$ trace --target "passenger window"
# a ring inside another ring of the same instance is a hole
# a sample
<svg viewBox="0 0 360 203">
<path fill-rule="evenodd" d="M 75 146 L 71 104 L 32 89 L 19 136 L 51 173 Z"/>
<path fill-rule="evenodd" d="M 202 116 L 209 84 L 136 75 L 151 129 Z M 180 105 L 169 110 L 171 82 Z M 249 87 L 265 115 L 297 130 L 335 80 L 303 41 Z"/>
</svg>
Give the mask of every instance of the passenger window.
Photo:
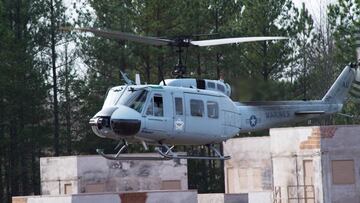
<svg viewBox="0 0 360 203">
<path fill-rule="evenodd" d="M 213 101 L 208 101 L 207 104 L 207 108 L 208 116 L 209 118 L 213 118 L 215 119 L 219 117 L 219 110 L 218 103 Z"/>
<path fill-rule="evenodd" d="M 223 85 L 219 84 L 217 84 L 217 89 L 221 91 L 221 92 L 225 92 L 225 87 Z"/>
<path fill-rule="evenodd" d="M 146 112 L 146 115 L 150 115 L 158 117 L 163 117 L 163 99 L 161 95 L 155 94 L 157 95 L 154 95 L 150 102 Z"/>
<path fill-rule="evenodd" d="M 183 105 L 182 98 L 175 98 L 175 107 L 176 115 L 183 115 Z"/>
<path fill-rule="evenodd" d="M 202 117 L 204 112 L 204 104 L 202 100 L 198 100 L 192 99 L 190 101 L 190 105 L 191 115 L 197 117 Z"/>
<path fill-rule="evenodd" d="M 211 82 L 207 82 L 207 86 L 208 88 L 215 89 L 215 83 Z"/>
</svg>

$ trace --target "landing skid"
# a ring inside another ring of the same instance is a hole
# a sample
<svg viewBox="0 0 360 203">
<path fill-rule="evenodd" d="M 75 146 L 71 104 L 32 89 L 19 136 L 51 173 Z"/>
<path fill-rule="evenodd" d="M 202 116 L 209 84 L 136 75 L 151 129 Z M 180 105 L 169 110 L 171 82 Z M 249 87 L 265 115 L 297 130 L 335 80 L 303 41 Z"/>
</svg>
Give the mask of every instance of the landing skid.
<svg viewBox="0 0 360 203">
<path fill-rule="evenodd" d="M 121 154 L 123 150 L 127 148 L 127 146 L 128 146 L 126 141 L 124 141 L 124 144 L 117 153 L 116 155 L 111 155 L 105 154 L 103 150 L 101 149 L 97 149 L 96 152 L 103 157 L 110 160 L 160 160 L 158 161 L 167 160 L 178 160 L 182 159 L 193 160 L 227 160 L 231 158 L 230 156 L 224 156 L 215 148 L 211 145 L 207 145 L 207 147 L 215 152 L 216 156 L 191 156 L 179 154 L 172 151 L 172 150 L 174 146 L 170 147 L 166 145 L 161 145 L 160 147 L 156 147 L 155 150 L 161 156 L 143 156 L 127 155 Z M 117 149 L 120 145 L 119 143 L 115 149 Z"/>
<path fill-rule="evenodd" d="M 159 157 L 141 156 L 129 156 L 121 155 L 117 156 L 115 155 L 111 155 L 105 154 L 103 150 L 101 149 L 97 149 L 96 152 L 103 157 L 109 160 L 160 160 L 158 161 L 165 160 L 170 160 L 170 158 L 163 157 Z"/>
</svg>

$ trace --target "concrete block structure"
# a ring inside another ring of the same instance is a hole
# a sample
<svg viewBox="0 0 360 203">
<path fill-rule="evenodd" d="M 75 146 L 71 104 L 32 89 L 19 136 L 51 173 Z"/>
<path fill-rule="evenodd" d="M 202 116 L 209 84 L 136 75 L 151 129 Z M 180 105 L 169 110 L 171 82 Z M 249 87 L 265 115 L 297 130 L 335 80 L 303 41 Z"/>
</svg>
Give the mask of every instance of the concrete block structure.
<svg viewBox="0 0 360 203">
<path fill-rule="evenodd" d="M 271 129 L 269 137 L 239 138 L 228 140 L 224 145 L 224 154 L 229 155 L 233 158 L 225 162 L 225 185 L 226 193 L 249 193 L 249 202 L 254 198 L 262 198 L 261 202 L 287 203 L 360 203 L 360 126 L 314 126 L 312 127 L 278 128 Z M 263 192 L 262 195 L 251 196 L 255 192 Z"/>
<path fill-rule="evenodd" d="M 130 191 L 153 190 L 188 190 L 187 167 L 187 160 L 173 161 L 174 160 L 163 161 L 117 161 L 109 160 L 97 155 L 93 156 L 77 156 L 55 157 L 46 157 L 40 159 L 40 163 L 41 189 L 42 195 L 54 195 L 71 194 L 90 193 L 109 192 Z M 154 153 L 147 156 L 156 156 Z"/>
<path fill-rule="evenodd" d="M 215 193 L 212 193 L 208 194 L 198 194 L 198 203 L 249 203 L 248 196 L 248 194 L 233 194 Z"/>
<path fill-rule="evenodd" d="M 167 203 L 197 203 L 197 190 L 179 191 L 173 191 L 154 191 L 132 192 L 108 193 L 89 193 L 83 194 L 63 195 L 41 196 L 12 197 L 12 203 L 102 203 L 100 202 L 107 203 L 158 203 L 162 202 Z"/>
</svg>

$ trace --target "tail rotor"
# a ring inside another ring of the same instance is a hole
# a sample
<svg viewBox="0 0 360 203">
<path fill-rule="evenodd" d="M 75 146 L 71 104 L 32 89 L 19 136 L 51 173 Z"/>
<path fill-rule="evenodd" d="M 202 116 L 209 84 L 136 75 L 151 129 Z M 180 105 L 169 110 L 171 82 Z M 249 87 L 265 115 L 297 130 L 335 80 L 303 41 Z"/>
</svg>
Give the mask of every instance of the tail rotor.
<svg viewBox="0 0 360 203">
<path fill-rule="evenodd" d="M 351 100 L 356 103 L 360 103 L 360 73 L 359 69 L 360 65 L 360 28 L 357 33 L 355 35 L 356 56 L 357 61 L 354 65 L 353 63 L 353 67 L 356 71 L 355 78 L 352 84 L 350 92 Z"/>
</svg>

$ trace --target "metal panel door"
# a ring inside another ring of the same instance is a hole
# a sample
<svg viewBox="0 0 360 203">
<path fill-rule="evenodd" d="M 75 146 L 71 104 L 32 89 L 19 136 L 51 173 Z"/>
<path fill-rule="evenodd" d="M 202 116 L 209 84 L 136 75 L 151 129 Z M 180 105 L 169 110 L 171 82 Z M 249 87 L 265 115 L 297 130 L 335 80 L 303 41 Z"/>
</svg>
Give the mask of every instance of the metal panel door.
<svg viewBox="0 0 360 203">
<path fill-rule="evenodd" d="M 304 173 L 304 189 L 305 203 L 315 203 L 315 193 L 313 185 L 314 177 L 314 172 L 313 161 L 311 160 L 305 160 L 303 161 Z"/>
<path fill-rule="evenodd" d="M 166 93 L 162 92 L 158 92 L 154 91 L 156 92 L 152 92 L 150 99 L 147 106 L 145 114 L 146 116 L 146 130 L 149 130 L 156 134 L 160 136 L 159 139 L 162 137 L 164 138 L 168 136 L 172 130 L 172 107 L 170 95 Z"/>
<path fill-rule="evenodd" d="M 207 125 L 207 121 L 205 111 L 205 103 L 204 96 L 202 95 L 190 94 L 184 93 L 186 108 L 186 115 L 185 132 L 190 133 L 194 136 L 201 136 L 208 135 L 209 132 L 211 132 L 211 126 Z"/>
</svg>

